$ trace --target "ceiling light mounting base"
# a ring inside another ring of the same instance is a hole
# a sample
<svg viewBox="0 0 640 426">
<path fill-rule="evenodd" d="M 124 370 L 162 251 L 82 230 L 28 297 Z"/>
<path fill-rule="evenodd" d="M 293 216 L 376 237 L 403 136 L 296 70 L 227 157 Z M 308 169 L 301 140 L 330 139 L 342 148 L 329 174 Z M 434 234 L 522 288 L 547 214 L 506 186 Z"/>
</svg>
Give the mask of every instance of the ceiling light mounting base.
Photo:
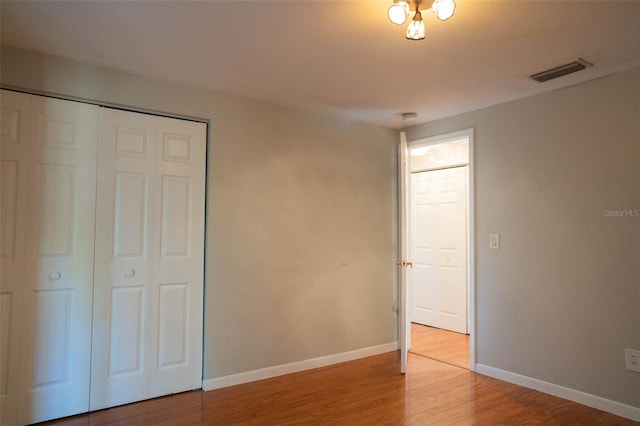
<svg viewBox="0 0 640 426">
<path fill-rule="evenodd" d="M 417 119 L 417 113 L 413 112 L 404 112 L 406 113 L 402 113 L 401 116 L 403 121 L 413 121 Z"/>
</svg>

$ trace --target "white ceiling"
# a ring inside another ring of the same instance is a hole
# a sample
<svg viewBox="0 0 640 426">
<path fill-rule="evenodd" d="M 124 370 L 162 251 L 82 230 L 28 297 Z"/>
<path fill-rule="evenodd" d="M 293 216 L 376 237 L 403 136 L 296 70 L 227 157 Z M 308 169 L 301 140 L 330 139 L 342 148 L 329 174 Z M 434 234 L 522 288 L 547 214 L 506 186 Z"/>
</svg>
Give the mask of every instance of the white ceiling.
<svg viewBox="0 0 640 426">
<path fill-rule="evenodd" d="M 449 21 L 439 21 L 430 13 L 423 13 L 428 37 L 420 42 L 404 39 L 406 25 L 396 26 L 387 21 L 386 10 L 393 0 L 206 1 L 202 2 L 178 1 L 1 1 L 1 39 L 3 44 L 48 53 L 138 74 L 303 109 L 336 113 L 354 119 L 395 128 L 424 122 L 581 82 L 640 65 L 640 1 L 483 1 L 457 0 L 456 14 Z M 595 64 L 592 68 L 545 83 L 533 82 L 527 75 L 576 60 L 579 56 Z M 418 120 L 410 123 L 401 121 L 401 112 L 418 112 Z"/>
</svg>

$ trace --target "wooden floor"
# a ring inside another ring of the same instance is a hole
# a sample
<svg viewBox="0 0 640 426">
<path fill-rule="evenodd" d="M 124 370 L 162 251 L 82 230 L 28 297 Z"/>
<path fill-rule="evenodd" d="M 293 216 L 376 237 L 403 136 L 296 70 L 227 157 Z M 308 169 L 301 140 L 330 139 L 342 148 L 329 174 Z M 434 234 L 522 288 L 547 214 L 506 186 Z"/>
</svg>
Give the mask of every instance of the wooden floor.
<svg viewBox="0 0 640 426">
<path fill-rule="evenodd" d="M 462 334 L 422 325 L 411 322 L 411 347 L 410 352 L 464 368 L 469 369 L 470 365 L 469 350 L 469 335 Z"/>
<path fill-rule="evenodd" d="M 336 365 L 208 392 L 194 391 L 73 417 L 48 423 L 52 425 L 258 425 L 329 424 L 352 425 L 595 425 L 632 425 L 636 423 L 607 413 L 535 391 L 476 374 L 464 369 L 409 353 L 409 372 L 405 375 L 399 374 L 399 351 L 388 353 Z"/>
</svg>

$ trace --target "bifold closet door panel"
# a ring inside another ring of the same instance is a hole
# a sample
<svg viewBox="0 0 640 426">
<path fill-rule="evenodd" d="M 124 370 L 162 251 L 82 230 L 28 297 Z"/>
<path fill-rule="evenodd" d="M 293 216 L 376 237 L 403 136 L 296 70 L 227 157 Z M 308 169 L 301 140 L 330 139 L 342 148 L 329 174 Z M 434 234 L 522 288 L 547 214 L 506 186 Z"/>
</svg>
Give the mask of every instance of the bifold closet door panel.
<svg viewBox="0 0 640 426">
<path fill-rule="evenodd" d="M 25 264 L 23 285 L 20 393 L 17 423 L 24 424 L 86 412 L 89 405 L 93 271 L 93 264 L 98 117 L 98 107 L 90 105 L 36 96 L 31 96 L 30 132 L 31 139 L 28 165 Z"/>
<path fill-rule="evenodd" d="M 0 423 L 4 425 L 33 423 L 200 387 L 202 372 L 202 350 L 206 128 L 204 124 L 115 110 L 79 103 L 2 90 L 0 156 Z"/>
<path fill-rule="evenodd" d="M 93 410 L 201 387 L 204 210 L 205 126 L 201 124 L 105 108 L 101 110 L 96 230 L 96 247 L 92 381 L 90 406 Z"/>
<path fill-rule="evenodd" d="M 150 336 L 152 326 L 150 320 L 152 281 L 153 277 L 152 250 L 157 243 L 153 230 L 155 225 L 154 212 L 155 192 L 153 188 L 156 148 L 155 116 L 102 108 L 100 112 L 99 154 L 96 228 L 92 381 L 90 409 L 95 410 L 148 398 L 149 379 L 153 348 Z"/>
<path fill-rule="evenodd" d="M 200 388 L 202 384 L 203 283 L 204 279 L 204 231 L 206 148 L 206 124 L 166 118 L 158 118 L 161 151 L 156 158 L 156 181 L 157 195 L 154 208 L 157 227 L 153 230 L 159 243 L 154 249 L 154 270 L 152 316 L 157 319 L 153 338 L 156 351 L 151 378 L 151 397 Z"/>
<path fill-rule="evenodd" d="M 22 288 L 24 281 L 24 261 L 27 185 L 27 173 L 29 146 L 30 95 L 2 90 L 0 94 L 1 115 L 0 162 L 0 348 L 0 425 L 16 424 L 20 374 L 21 310 L 23 293 Z"/>
</svg>

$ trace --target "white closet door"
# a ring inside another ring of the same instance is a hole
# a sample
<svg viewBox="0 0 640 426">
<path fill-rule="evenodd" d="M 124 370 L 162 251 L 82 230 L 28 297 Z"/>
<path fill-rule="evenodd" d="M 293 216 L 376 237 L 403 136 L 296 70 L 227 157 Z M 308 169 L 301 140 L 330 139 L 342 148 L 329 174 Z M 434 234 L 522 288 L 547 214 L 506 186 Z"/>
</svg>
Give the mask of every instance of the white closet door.
<svg viewBox="0 0 640 426">
<path fill-rule="evenodd" d="M 94 334 L 91 397 L 91 411 L 165 394 L 201 387 L 203 269 L 205 141 L 205 125 L 103 108 L 101 114 L 99 183 L 96 223 L 96 274 L 94 294 Z"/>
<path fill-rule="evenodd" d="M 20 394 L 18 424 L 32 423 L 87 411 L 90 375 L 94 232 L 98 111 L 97 107 L 79 103 L 31 96 L 31 138 L 29 158 L 25 273 L 23 285 L 22 328 Z"/>
<path fill-rule="evenodd" d="M 94 410 L 147 398 L 152 346 L 149 337 L 151 326 L 149 319 L 152 272 L 151 252 L 155 244 L 153 232 L 153 182 L 156 131 L 153 116 L 101 109 L 100 124 L 98 182 L 98 196 L 96 216 L 96 232 L 92 384 L 90 409 Z"/>
<path fill-rule="evenodd" d="M 26 186 L 29 140 L 30 95 L 1 90 L 0 183 L 0 361 L 0 424 L 7 425 L 16 423 L 20 371 L 19 367 L 20 353 L 22 286 L 24 282 L 24 255 L 26 204 L 27 193 Z"/>
<path fill-rule="evenodd" d="M 152 368 L 150 391 L 152 397 L 199 388 L 202 383 L 202 351 L 204 252 L 204 231 L 206 148 L 206 124 L 158 117 L 160 139 L 156 159 L 155 187 L 157 191 L 154 208 L 156 225 L 154 230 L 158 243 L 154 248 L 154 274 L 151 318 L 157 319 L 154 329 L 153 344 L 157 351 Z"/>
<path fill-rule="evenodd" d="M 467 260 L 466 235 L 467 229 L 466 186 L 467 166 L 412 174 L 411 179 L 411 257 L 413 261 L 411 320 L 418 323 L 463 333 L 467 333 Z"/>
</svg>

